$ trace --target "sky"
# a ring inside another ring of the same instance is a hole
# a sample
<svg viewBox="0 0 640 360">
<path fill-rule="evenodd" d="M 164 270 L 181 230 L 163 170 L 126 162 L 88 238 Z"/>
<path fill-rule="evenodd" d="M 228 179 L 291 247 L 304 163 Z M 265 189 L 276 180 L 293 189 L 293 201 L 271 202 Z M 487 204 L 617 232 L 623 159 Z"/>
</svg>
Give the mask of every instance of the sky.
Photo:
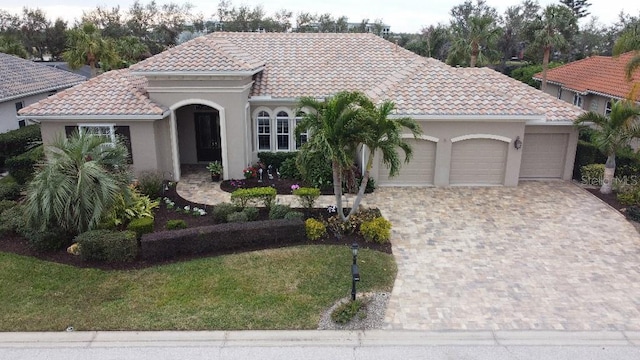
<svg viewBox="0 0 640 360">
<path fill-rule="evenodd" d="M 434 1 L 416 0 L 272 0 L 265 1 L 250 0 L 234 0 L 233 6 L 246 5 L 253 7 L 261 4 L 268 16 L 281 9 L 292 11 L 294 15 L 300 12 L 319 13 L 330 13 L 335 16 L 347 16 L 350 22 L 358 22 L 366 18 L 371 20 L 382 19 L 384 23 L 391 26 L 391 32 L 419 32 L 423 26 L 434 25 L 438 23 L 449 23 L 449 9 L 465 0 L 438 0 Z M 19 3 L 15 0 L 0 0 L 0 9 L 14 13 L 20 13 L 23 6 L 42 8 L 50 19 L 61 17 L 71 23 L 80 18 L 83 11 L 90 11 L 98 5 L 110 7 L 119 5 L 122 10 L 127 10 L 134 0 L 112 0 L 108 2 L 104 0 L 31 0 L 27 3 Z M 640 15 L 640 0 L 590 0 L 592 5 L 589 9 L 592 16 L 597 16 L 600 23 L 610 25 L 616 21 L 621 10 L 635 16 Z M 202 13 L 205 19 L 212 18 L 217 8 L 218 0 L 189 0 L 194 7 L 193 14 Z M 519 4 L 521 0 L 486 0 L 489 5 L 497 8 L 501 15 L 507 7 Z M 559 2 L 559 0 L 538 0 L 542 6 Z M 155 0 L 159 4 L 170 2 L 170 0 Z M 172 0 L 181 5 L 185 0 Z M 144 5 L 152 0 L 140 0 Z"/>
</svg>

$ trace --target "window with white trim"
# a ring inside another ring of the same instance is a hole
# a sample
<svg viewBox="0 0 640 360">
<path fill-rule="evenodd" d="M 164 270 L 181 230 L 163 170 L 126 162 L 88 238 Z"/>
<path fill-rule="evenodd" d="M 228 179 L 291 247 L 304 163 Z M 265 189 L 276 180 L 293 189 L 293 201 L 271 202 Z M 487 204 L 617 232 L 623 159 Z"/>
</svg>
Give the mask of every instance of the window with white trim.
<svg viewBox="0 0 640 360">
<path fill-rule="evenodd" d="M 257 126 L 258 144 L 258 150 L 271 150 L 271 144 L 270 140 L 271 136 L 270 125 L 270 119 L 269 114 L 265 111 L 259 111 L 256 121 Z"/>
<path fill-rule="evenodd" d="M 82 133 L 94 136 L 103 136 L 108 138 L 111 142 L 115 142 L 116 139 L 115 136 L 114 124 L 80 124 L 79 129 Z"/>
<path fill-rule="evenodd" d="M 289 115 L 284 111 L 279 111 L 276 117 L 277 131 L 277 150 L 289 150 Z"/>
<path fill-rule="evenodd" d="M 574 94 L 573 105 L 580 107 L 581 108 L 582 108 L 583 100 L 582 96 L 577 93 Z"/>
<path fill-rule="evenodd" d="M 605 116 L 609 116 L 612 110 L 612 100 L 610 100 L 606 102 L 604 110 L 604 114 Z"/>
<path fill-rule="evenodd" d="M 295 139 L 296 149 L 298 149 L 304 144 L 308 141 L 308 132 L 306 131 L 301 133 L 300 133 L 298 137 Z M 302 120 L 302 119 L 306 114 L 305 112 L 299 111 L 296 115 L 295 122 L 296 128 L 298 125 Z"/>
</svg>

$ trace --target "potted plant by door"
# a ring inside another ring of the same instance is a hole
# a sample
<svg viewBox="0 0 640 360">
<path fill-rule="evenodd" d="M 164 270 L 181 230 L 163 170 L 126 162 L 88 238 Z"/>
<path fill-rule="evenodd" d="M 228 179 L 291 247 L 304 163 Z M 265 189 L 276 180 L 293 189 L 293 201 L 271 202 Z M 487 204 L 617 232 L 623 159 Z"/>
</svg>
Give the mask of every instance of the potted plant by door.
<svg viewBox="0 0 640 360">
<path fill-rule="evenodd" d="M 207 167 L 207 170 L 209 170 L 211 174 L 211 177 L 212 181 L 219 181 L 221 177 L 223 171 L 223 167 L 221 162 L 219 161 L 213 161 L 215 162 L 210 162 Z"/>
</svg>

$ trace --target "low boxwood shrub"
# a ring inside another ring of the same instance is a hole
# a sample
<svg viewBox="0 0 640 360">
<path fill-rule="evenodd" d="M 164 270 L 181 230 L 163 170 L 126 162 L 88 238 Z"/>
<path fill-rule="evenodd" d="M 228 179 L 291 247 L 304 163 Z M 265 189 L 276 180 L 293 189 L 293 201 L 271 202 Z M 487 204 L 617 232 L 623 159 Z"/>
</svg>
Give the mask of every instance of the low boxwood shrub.
<svg viewBox="0 0 640 360">
<path fill-rule="evenodd" d="M 39 125 L 30 125 L 0 134 L 0 166 L 4 166 L 5 160 L 14 156 L 24 153 L 42 140 L 41 133 Z"/>
<path fill-rule="evenodd" d="M 44 153 L 43 146 L 41 145 L 22 154 L 6 159 L 5 165 L 10 175 L 15 179 L 18 184 L 25 184 L 32 178 L 35 170 L 35 166 L 44 159 Z"/>
<path fill-rule="evenodd" d="M 243 188 L 235 190 L 231 195 L 231 202 L 238 207 L 243 208 L 249 205 L 261 205 L 269 209 L 275 201 L 277 193 L 276 189 L 271 187 L 258 187 L 254 188 Z"/>
<path fill-rule="evenodd" d="M 166 230 L 172 230 L 183 229 L 187 228 L 187 225 L 185 221 L 181 219 L 178 219 L 174 220 L 168 220 L 165 226 Z"/>
<path fill-rule="evenodd" d="M 320 195 L 320 189 L 307 187 L 304 187 L 293 190 L 293 194 L 297 197 L 299 202 L 302 207 L 309 209 L 313 208 L 315 203 Z"/>
<path fill-rule="evenodd" d="M 12 200 L 1 200 L 0 203 L 0 213 L 1 215 L 4 211 L 14 207 L 17 205 L 17 202 Z"/>
<path fill-rule="evenodd" d="M 269 219 L 284 219 L 287 213 L 291 212 L 291 209 L 289 205 L 281 204 L 276 204 L 271 207 L 269 211 Z"/>
<path fill-rule="evenodd" d="M 581 180 L 584 184 L 597 185 L 601 185 L 603 180 L 605 165 L 603 164 L 587 164 L 589 165 L 582 166 L 580 170 L 581 176 Z"/>
<path fill-rule="evenodd" d="M 21 186 L 14 181 L 10 178 L 5 178 L 4 181 L 0 182 L 0 200 L 13 200 L 17 199 L 20 195 L 21 190 Z"/>
<path fill-rule="evenodd" d="M 248 221 L 248 217 L 246 213 L 242 211 L 243 212 L 236 212 L 232 213 L 227 216 L 227 222 L 232 223 L 246 222 Z"/>
<path fill-rule="evenodd" d="M 322 222 L 312 218 L 310 218 L 305 221 L 305 232 L 307 237 L 311 240 L 317 240 L 326 235 L 326 225 Z"/>
<path fill-rule="evenodd" d="M 140 192 L 142 194 L 154 199 L 162 196 L 163 192 L 164 181 L 162 173 L 155 171 L 144 171 L 139 174 L 137 184 L 137 188 Z"/>
<path fill-rule="evenodd" d="M 4 234 L 13 232 L 14 233 L 24 235 L 26 228 L 26 219 L 24 211 L 24 206 L 19 204 L 11 208 L 7 209 L 0 214 L 0 234 Z"/>
<path fill-rule="evenodd" d="M 127 230 L 132 231 L 136 233 L 138 240 L 144 234 L 153 232 L 154 219 L 147 217 L 141 217 L 143 218 L 132 219 L 127 226 Z"/>
<path fill-rule="evenodd" d="M 114 232 L 107 230 L 93 230 L 77 235 L 73 241 L 79 243 L 80 255 L 83 261 L 125 262 L 134 260 L 138 251 L 138 246 L 135 232 L 129 231 Z"/>
<path fill-rule="evenodd" d="M 141 256 L 145 259 L 167 259 L 184 255 L 202 254 L 212 252 L 228 251 L 251 248 L 257 249 L 275 245 L 295 244 L 300 242 L 304 239 L 305 233 L 304 223 L 299 220 L 267 220 L 239 223 L 230 223 L 168 231 L 161 231 L 143 235 L 141 241 Z M 270 234 L 266 238 L 265 234 Z"/>
<path fill-rule="evenodd" d="M 58 228 L 52 228 L 50 229 L 40 230 L 30 229 L 26 230 L 24 234 L 28 241 L 30 247 L 39 252 L 54 251 L 67 247 L 70 243 L 73 236 Z"/>
<path fill-rule="evenodd" d="M 215 221 L 222 223 L 227 221 L 228 215 L 234 213 L 239 209 L 236 205 L 229 203 L 221 203 L 214 206 L 212 211 L 212 215 Z"/>
<path fill-rule="evenodd" d="M 391 233 L 391 223 L 383 217 L 378 217 L 372 220 L 363 222 L 360 227 L 360 233 L 362 234 L 366 242 L 376 242 L 381 244 L 386 243 L 390 241 Z"/>
<path fill-rule="evenodd" d="M 284 219 L 288 219 L 292 220 L 294 219 L 298 219 L 302 220 L 304 218 L 304 214 L 298 211 L 289 211 L 284 217 Z"/>
<path fill-rule="evenodd" d="M 258 218 L 259 212 L 258 208 L 254 207 L 247 207 L 242 210 L 242 211 L 246 216 L 247 217 L 247 221 L 254 221 Z"/>
</svg>

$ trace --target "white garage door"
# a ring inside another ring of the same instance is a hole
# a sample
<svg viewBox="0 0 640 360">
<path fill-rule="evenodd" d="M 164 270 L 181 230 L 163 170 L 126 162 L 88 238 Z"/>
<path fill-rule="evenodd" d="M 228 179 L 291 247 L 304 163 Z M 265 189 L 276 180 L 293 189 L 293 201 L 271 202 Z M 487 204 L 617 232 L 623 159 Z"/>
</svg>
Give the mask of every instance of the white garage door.
<svg viewBox="0 0 640 360">
<path fill-rule="evenodd" d="M 488 139 L 470 139 L 456 142 L 452 144 L 452 151 L 450 175 L 450 184 L 455 185 L 461 185 L 504 184 L 505 173 L 508 143 L 503 141 Z"/>
<path fill-rule="evenodd" d="M 568 141 L 568 134 L 525 134 L 523 141 L 521 166 L 520 173 L 520 178 L 562 178 L 565 164 L 565 158 Z"/>
<path fill-rule="evenodd" d="M 379 170 L 379 174 L 376 180 L 380 185 L 433 185 L 435 163 L 436 143 L 431 141 L 418 139 L 406 139 L 405 141 L 412 146 L 413 152 L 413 156 L 408 164 L 403 162 L 400 170 L 399 174 L 394 177 L 389 177 L 389 168 L 383 164 L 382 159 L 380 159 Z M 404 162 L 404 152 L 398 149 L 399 155 Z"/>
</svg>

